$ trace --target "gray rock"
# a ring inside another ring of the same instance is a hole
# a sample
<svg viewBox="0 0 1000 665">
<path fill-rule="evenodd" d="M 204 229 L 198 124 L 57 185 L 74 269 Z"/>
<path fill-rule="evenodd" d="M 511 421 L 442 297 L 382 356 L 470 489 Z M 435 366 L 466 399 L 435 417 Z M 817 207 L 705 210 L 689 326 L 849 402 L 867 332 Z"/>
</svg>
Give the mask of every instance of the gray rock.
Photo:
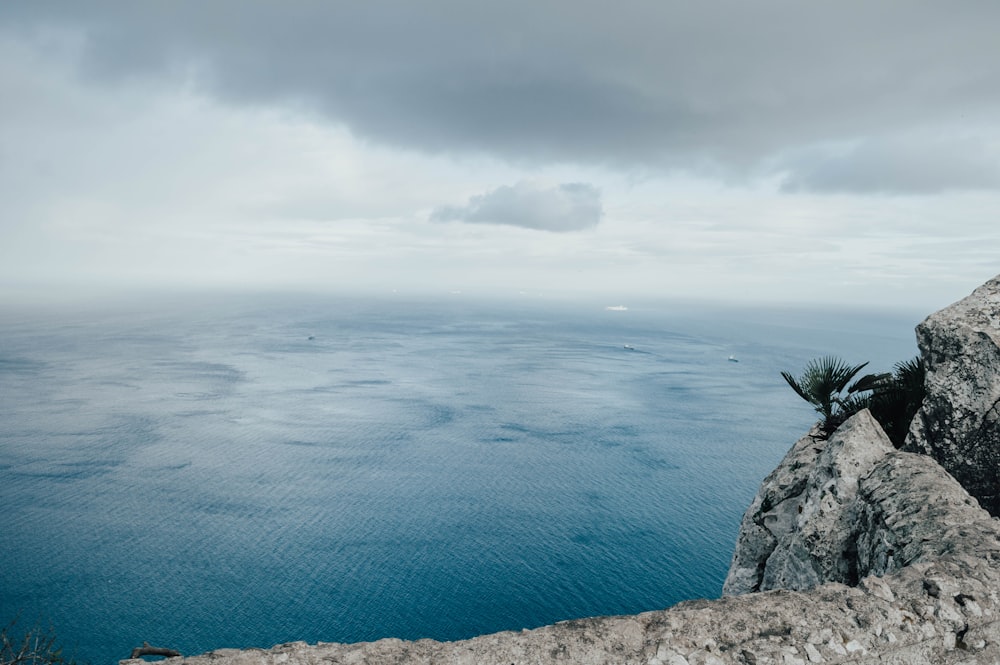
<svg viewBox="0 0 1000 665">
<path fill-rule="evenodd" d="M 825 441 L 815 429 L 797 442 L 774 471 L 766 478 L 743 518 L 729 573 L 723 588 L 724 596 L 773 589 L 804 590 L 829 581 L 855 585 L 859 577 L 856 552 L 857 495 L 860 478 L 869 473 L 876 463 L 894 450 L 890 441 L 866 409 L 846 421 Z"/>
<path fill-rule="evenodd" d="M 911 426 L 904 449 L 932 456 L 995 516 L 1000 514 L 1000 276 L 983 285 L 966 298 L 930 316 L 917 327 L 917 340 L 927 372 L 926 383 L 927 395 Z"/>
</svg>

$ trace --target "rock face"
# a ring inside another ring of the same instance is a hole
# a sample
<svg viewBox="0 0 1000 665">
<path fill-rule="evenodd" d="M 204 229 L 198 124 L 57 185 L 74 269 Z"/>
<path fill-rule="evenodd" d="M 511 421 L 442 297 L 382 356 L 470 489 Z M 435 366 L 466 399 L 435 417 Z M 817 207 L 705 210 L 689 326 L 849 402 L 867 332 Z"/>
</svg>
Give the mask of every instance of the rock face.
<svg viewBox="0 0 1000 665">
<path fill-rule="evenodd" d="M 527 631 L 499 633 L 456 642 L 383 640 L 356 644 L 286 644 L 267 650 L 227 649 L 171 661 L 171 665 L 462 664 L 610 664 L 679 665 L 853 663 L 892 665 L 963 665 L 1000 663 L 1000 524 L 931 456 L 895 450 L 867 410 L 848 420 L 826 441 L 815 430 L 799 440 L 765 482 L 745 515 L 722 600 L 685 602 L 668 609 L 633 616 L 580 619 Z M 908 447 L 941 458 L 962 482 L 995 508 L 997 497 L 1000 383 L 1000 281 L 994 279 L 967 299 L 927 319 L 917 331 L 928 372 L 929 397 L 911 429 Z"/>
<path fill-rule="evenodd" d="M 932 456 L 995 516 L 1000 515 L 1000 276 L 983 285 L 966 298 L 930 316 L 917 327 L 917 340 L 926 369 L 927 396 L 912 424 L 904 449 Z"/>
<path fill-rule="evenodd" d="M 815 429 L 797 442 L 774 471 L 766 478 L 743 518 L 730 570 L 723 588 L 725 596 L 774 589 L 804 590 L 832 581 L 853 585 L 867 572 L 858 568 L 856 527 L 861 506 L 857 499 L 859 480 L 895 449 L 879 425 L 866 409 L 846 422 L 826 441 Z"/>
</svg>

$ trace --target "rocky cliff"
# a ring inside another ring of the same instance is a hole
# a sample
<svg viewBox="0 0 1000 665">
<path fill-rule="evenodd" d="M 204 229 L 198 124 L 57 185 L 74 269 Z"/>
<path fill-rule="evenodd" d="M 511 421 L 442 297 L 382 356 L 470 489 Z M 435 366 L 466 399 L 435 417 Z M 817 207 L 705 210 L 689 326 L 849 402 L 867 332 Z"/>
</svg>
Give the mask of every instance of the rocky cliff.
<svg viewBox="0 0 1000 665">
<path fill-rule="evenodd" d="M 269 650 L 222 650 L 182 660 L 184 665 L 229 665 L 319 663 L 642 663 L 650 665 L 787 664 L 825 663 L 938 664 L 1000 663 L 1000 525 L 932 456 L 939 456 L 958 478 L 986 501 L 996 501 L 997 410 L 1000 366 L 996 343 L 1000 304 L 1000 280 L 994 280 L 971 296 L 921 323 L 920 348 L 929 369 L 929 397 L 912 428 L 908 448 L 929 454 L 896 451 L 867 410 L 855 415 L 825 441 L 815 430 L 799 440 L 763 484 L 745 516 L 722 600 L 685 602 L 669 609 L 632 616 L 583 619 L 527 631 L 499 633 L 457 642 L 383 640 L 358 644 L 285 644 Z"/>
<path fill-rule="evenodd" d="M 861 479 L 867 478 L 878 465 L 894 452 L 894 448 L 878 424 L 866 410 L 849 419 L 826 441 L 816 428 L 794 444 L 780 464 L 765 480 L 743 518 L 730 570 L 723 589 L 724 596 L 775 589 L 805 590 L 829 581 L 853 585 L 869 571 L 859 566 L 858 543 L 862 512 L 867 506 L 868 497 L 861 493 Z"/>
<path fill-rule="evenodd" d="M 1000 515 L 1000 276 L 986 283 L 960 302 L 932 315 L 917 326 L 917 340 L 927 372 L 926 380 L 927 396 L 910 429 L 904 448 L 932 456 L 995 516 Z"/>
</svg>

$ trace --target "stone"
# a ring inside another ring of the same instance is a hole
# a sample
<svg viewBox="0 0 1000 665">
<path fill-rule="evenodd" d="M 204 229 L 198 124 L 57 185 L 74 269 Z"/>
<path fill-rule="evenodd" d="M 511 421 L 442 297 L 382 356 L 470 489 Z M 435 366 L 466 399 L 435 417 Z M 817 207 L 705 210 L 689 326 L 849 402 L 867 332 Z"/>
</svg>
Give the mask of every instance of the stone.
<svg viewBox="0 0 1000 665">
<path fill-rule="evenodd" d="M 927 395 L 910 428 L 904 449 L 932 456 L 952 475 L 994 516 L 1000 516 L 1000 275 L 977 289 L 966 298 L 930 316 L 917 326 L 917 342 L 925 366 Z"/>
<path fill-rule="evenodd" d="M 860 478 L 871 470 L 878 461 L 895 449 L 869 411 L 865 410 L 849 418 L 825 441 L 816 429 L 798 441 L 778 466 L 765 480 L 744 516 L 729 572 L 723 588 L 724 596 L 779 588 L 801 590 L 832 581 L 856 585 L 859 578 L 855 555 L 856 496 Z"/>
</svg>

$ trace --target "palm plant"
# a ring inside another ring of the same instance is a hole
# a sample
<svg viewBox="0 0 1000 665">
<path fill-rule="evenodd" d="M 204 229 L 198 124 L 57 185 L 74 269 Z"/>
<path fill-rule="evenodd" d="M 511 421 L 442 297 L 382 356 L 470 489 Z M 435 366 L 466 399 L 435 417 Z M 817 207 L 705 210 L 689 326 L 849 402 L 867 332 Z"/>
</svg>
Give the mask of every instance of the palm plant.
<svg viewBox="0 0 1000 665">
<path fill-rule="evenodd" d="M 873 415 L 880 423 L 895 447 L 899 448 L 903 446 L 912 420 L 923 401 L 925 394 L 925 369 L 921 357 L 916 357 L 910 360 L 898 363 L 894 366 L 894 373 L 877 375 L 871 386 L 866 389 L 871 390 L 869 407 Z"/>
<path fill-rule="evenodd" d="M 781 375 L 797 394 L 812 405 L 823 417 L 822 428 L 828 436 L 847 418 L 868 405 L 866 396 L 858 393 L 866 388 L 848 387 L 849 383 L 868 363 L 852 366 L 835 356 L 826 356 L 812 360 L 807 364 L 801 377 L 797 378 L 782 370 Z M 869 375 L 859 380 L 859 384 L 871 380 Z M 848 395 L 843 395 L 844 390 L 848 390 Z"/>
</svg>

